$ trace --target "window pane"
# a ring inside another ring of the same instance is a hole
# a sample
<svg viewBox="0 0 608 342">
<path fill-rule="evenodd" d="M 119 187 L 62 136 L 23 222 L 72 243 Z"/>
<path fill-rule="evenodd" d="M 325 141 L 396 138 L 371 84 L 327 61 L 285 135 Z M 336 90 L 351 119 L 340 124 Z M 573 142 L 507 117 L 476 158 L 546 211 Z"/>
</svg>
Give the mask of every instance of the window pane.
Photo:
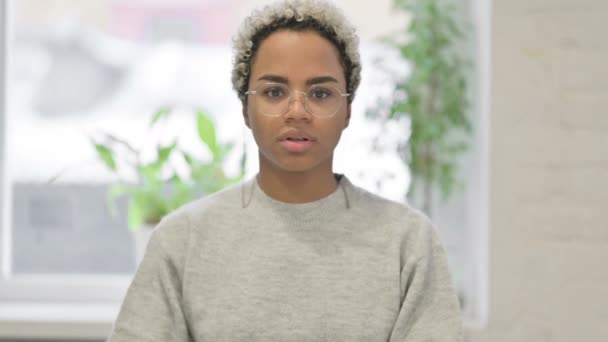
<svg viewBox="0 0 608 342">
<path fill-rule="evenodd" d="M 90 140 L 106 132 L 122 138 L 134 146 L 159 142 L 168 144 L 172 138 L 179 136 L 180 144 L 196 156 L 204 159 L 206 153 L 196 141 L 194 115 L 197 108 L 203 109 L 213 116 L 217 113 L 234 113 L 233 117 L 223 116 L 218 135 L 220 140 L 237 143 L 242 131 L 229 128 L 240 124 L 239 104 L 231 89 L 229 44 L 233 21 L 230 1 L 191 1 L 157 2 L 104 0 L 94 1 L 52 1 L 20 0 L 13 3 L 13 39 L 9 48 L 8 130 L 8 172 L 12 185 L 12 269 L 13 273 L 129 273 L 134 270 L 133 241 L 127 226 L 126 200 L 118 201 L 118 215 L 111 216 L 106 204 L 109 187 L 117 179 L 98 159 Z M 179 104 L 162 130 L 149 130 L 149 121 L 158 109 Z M 238 161 L 234 157 L 226 171 L 236 172 Z M 142 158 L 150 157 L 155 151 L 143 151 Z M 133 179 L 133 173 L 120 175 L 125 179 Z"/>
<path fill-rule="evenodd" d="M 13 0 L 12 40 L 9 50 L 7 173 L 12 184 L 12 273 L 131 273 L 134 269 L 134 243 L 127 226 L 126 201 L 119 201 L 117 215 L 113 218 L 106 206 L 108 187 L 118 179 L 96 158 L 90 139 L 108 131 L 135 146 L 170 143 L 175 136 L 194 155 L 204 159 L 208 154 L 197 141 L 193 110 L 201 107 L 216 120 L 219 141 L 235 143 L 240 152 L 243 140 L 248 142 L 247 178 L 257 172 L 257 153 L 255 144 L 242 122 L 241 107 L 230 83 L 231 63 L 231 37 L 245 12 L 266 1 L 178 0 L 173 1 L 75 0 Z M 392 52 L 370 40 L 382 32 L 390 32 L 389 2 L 385 1 L 387 15 L 369 16 L 369 3 L 341 0 L 338 4 L 361 30 L 362 81 L 352 108 L 352 119 L 335 153 L 334 170 L 347 174 L 355 184 L 393 200 L 402 201 L 409 185 L 409 173 L 394 149 L 409 131 L 409 121 L 387 124 L 366 118 L 365 112 L 376 105 L 380 96 L 390 95 L 392 78 L 387 76 L 386 70 L 397 69 L 395 75 L 407 74 L 409 66 Z M 472 258 L 475 249 L 471 234 L 476 232 L 479 198 L 483 198 L 477 170 L 488 165 L 480 165 L 479 150 L 474 150 L 469 160 L 464 161 L 467 189 L 465 193 L 455 195 L 448 204 L 434 203 L 437 209 L 433 218 L 447 250 L 457 285 L 466 306 L 476 302 L 479 261 Z M 148 129 L 151 117 L 158 109 L 176 105 L 173 115 L 161 131 Z M 234 154 L 225 170 L 233 175 L 238 172 L 239 154 Z M 120 175 L 122 179 L 133 180 L 135 175 L 126 173 Z M 141 158 L 148 158 L 153 151 L 146 151 Z M 374 62 L 379 56 L 383 63 Z"/>
<path fill-rule="evenodd" d="M 104 209 L 107 187 L 103 185 L 74 184 L 47 185 L 34 183 L 20 182 L 13 185 L 14 199 L 13 216 L 14 228 L 13 235 L 14 247 L 13 266 L 16 273 L 74 273 L 102 273 L 130 272 L 134 266 L 131 250 L 130 237 L 124 223 L 124 206 L 121 210 L 121 222 L 112 219 Z"/>
</svg>

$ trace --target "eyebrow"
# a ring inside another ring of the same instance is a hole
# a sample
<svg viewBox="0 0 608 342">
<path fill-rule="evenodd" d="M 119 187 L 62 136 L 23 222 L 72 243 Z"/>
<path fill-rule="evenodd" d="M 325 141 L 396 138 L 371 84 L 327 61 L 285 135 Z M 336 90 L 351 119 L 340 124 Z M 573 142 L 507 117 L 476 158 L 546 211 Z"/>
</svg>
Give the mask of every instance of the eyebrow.
<svg viewBox="0 0 608 342">
<path fill-rule="evenodd" d="M 258 81 L 265 80 L 278 83 L 287 84 L 288 82 L 287 78 L 281 76 L 275 75 L 264 75 L 259 78 L 258 77 Z"/>
<path fill-rule="evenodd" d="M 306 81 L 306 85 L 312 85 L 321 83 L 325 83 L 329 82 L 338 83 L 338 81 L 334 78 L 330 76 L 319 76 L 321 77 L 317 77 L 311 78 Z M 259 78 L 258 77 L 258 81 L 263 80 L 279 83 L 286 84 L 288 84 L 288 80 L 286 77 L 275 75 L 264 75 Z"/>
<path fill-rule="evenodd" d="M 310 79 L 306 81 L 306 85 L 312 85 L 322 83 L 332 82 L 337 83 L 339 82 L 334 78 L 330 76 L 322 76 L 320 77 L 315 77 Z"/>
</svg>

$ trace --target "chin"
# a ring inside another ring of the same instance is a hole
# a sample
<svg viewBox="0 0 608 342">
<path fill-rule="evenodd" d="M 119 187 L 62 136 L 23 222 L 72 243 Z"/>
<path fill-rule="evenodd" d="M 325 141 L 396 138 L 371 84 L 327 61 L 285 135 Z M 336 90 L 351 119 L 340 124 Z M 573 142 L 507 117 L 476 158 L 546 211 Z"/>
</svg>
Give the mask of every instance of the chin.
<svg viewBox="0 0 608 342">
<path fill-rule="evenodd" d="M 299 173 L 306 172 L 313 170 L 319 167 L 323 162 L 323 161 L 317 159 L 310 156 L 305 156 L 273 155 L 271 159 L 263 155 L 259 155 L 266 160 L 264 162 L 272 166 L 272 168 L 278 169 L 282 171 L 289 172 Z"/>
<path fill-rule="evenodd" d="M 275 166 L 284 171 L 297 173 L 306 172 L 314 169 L 320 164 L 309 161 L 303 160 L 299 161 L 287 161 L 276 163 L 275 162 Z"/>
</svg>

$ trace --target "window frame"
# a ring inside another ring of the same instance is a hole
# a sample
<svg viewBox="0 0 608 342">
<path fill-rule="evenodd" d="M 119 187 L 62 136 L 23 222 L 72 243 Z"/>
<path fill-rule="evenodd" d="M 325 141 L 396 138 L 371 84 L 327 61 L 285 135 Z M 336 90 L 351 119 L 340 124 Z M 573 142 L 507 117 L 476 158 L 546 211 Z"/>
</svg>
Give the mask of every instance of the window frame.
<svg viewBox="0 0 608 342">
<path fill-rule="evenodd" d="M 475 163 L 471 178 L 479 180 L 467 195 L 467 200 L 471 204 L 467 206 L 467 218 L 470 223 L 468 238 L 473 247 L 467 259 L 474 261 L 474 268 L 473 281 L 474 287 L 471 291 L 476 293 L 475 302 L 469 308 L 470 312 L 465 312 L 465 326 L 470 329 L 480 330 L 487 327 L 489 316 L 490 236 L 490 208 L 490 147 L 491 138 L 490 123 L 492 71 L 491 59 L 492 19 L 492 0 L 468 0 L 470 7 L 470 12 L 474 31 L 476 94 L 474 105 L 476 118 L 476 127 L 472 145 L 474 149 Z"/>
<path fill-rule="evenodd" d="M 5 167 L 7 159 L 7 141 L 6 134 L 1 133 L 0 139 L 0 295 L 0 338 L 41 337 L 70 338 L 68 337 L 105 338 L 118 311 L 122 300 L 132 276 L 100 275 L 43 275 L 33 274 L 11 275 L 12 236 L 11 231 L 11 203 L 12 195 L 9 176 Z M 0 0 L 0 132 L 7 131 L 7 72 L 10 62 L 8 53 L 11 34 L 11 0 Z"/>
</svg>

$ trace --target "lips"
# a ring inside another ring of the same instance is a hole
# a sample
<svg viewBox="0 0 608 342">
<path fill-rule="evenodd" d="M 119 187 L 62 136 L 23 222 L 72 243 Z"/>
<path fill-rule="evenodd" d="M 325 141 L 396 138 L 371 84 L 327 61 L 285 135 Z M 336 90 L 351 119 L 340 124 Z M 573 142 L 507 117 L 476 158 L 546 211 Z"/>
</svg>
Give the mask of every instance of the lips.
<svg viewBox="0 0 608 342">
<path fill-rule="evenodd" d="M 297 130 L 290 130 L 280 135 L 279 139 L 281 144 L 288 152 L 297 153 L 301 153 L 306 151 L 311 148 L 313 143 L 316 139 L 307 133 L 303 131 Z"/>
<path fill-rule="evenodd" d="M 279 140 L 282 141 L 286 141 L 284 140 L 291 141 L 315 141 L 316 139 L 309 134 L 304 131 L 300 130 L 289 130 L 291 131 L 287 131 L 280 135 Z"/>
</svg>

